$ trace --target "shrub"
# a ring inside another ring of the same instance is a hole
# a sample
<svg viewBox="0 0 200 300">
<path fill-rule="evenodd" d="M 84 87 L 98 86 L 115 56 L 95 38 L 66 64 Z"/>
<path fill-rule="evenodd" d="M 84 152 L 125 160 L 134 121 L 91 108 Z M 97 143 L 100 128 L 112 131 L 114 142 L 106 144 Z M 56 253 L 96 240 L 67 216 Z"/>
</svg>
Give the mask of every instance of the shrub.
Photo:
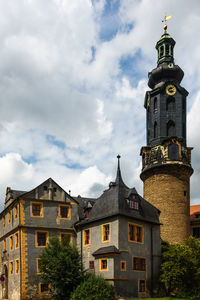
<svg viewBox="0 0 200 300">
<path fill-rule="evenodd" d="M 79 285 L 71 296 L 70 300 L 81 300 L 85 299 L 90 300 L 114 300 L 116 299 L 116 295 L 114 289 L 114 287 L 112 286 L 101 277 L 96 276 L 92 274 L 90 274 L 86 276 L 84 281 L 79 284 L 81 285 Z"/>
</svg>

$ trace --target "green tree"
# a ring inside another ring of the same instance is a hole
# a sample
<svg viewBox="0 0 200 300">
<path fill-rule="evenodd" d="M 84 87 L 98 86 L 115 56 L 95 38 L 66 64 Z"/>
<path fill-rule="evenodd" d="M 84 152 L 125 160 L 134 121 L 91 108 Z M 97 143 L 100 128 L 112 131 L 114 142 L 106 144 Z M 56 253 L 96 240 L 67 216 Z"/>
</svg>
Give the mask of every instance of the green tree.
<svg viewBox="0 0 200 300">
<path fill-rule="evenodd" d="M 70 299 L 71 300 L 81 300 L 85 299 L 90 300 L 115 300 L 116 298 L 114 287 L 112 286 L 101 277 L 93 275 L 94 274 L 88 274 L 83 282 L 81 282 L 72 295 Z"/>
<path fill-rule="evenodd" d="M 179 294 L 196 295 L 200 292 L 200 241 L 193 237 L 190 237 L 185 244 L 168 244 L 163 247 L 163 255 L 162 253 L 163 261 L 161 267 L 161 281 L 165 283 L 168 290 L 168 292 L 175 291 Z"/>
<path fill-rule="evenodd" d="M 61 300 L 66 300 L 70 298 L 70 295 L 79 284 L 83 277 L 81 270 L 81 261 L 79 253 L 77 249 L 69 245 L 69 239 L 64 239 L 61 243 L 57 237 L 56 238 L 51 239 L 47 248 L 45 248 L 40 257 L 40 262 L 39 266 L 41 275 L 40 276 L 43 283 L 50 284 L 51 288 L 51 292 L 54 296 L 54 299 Z"/>
</svg>

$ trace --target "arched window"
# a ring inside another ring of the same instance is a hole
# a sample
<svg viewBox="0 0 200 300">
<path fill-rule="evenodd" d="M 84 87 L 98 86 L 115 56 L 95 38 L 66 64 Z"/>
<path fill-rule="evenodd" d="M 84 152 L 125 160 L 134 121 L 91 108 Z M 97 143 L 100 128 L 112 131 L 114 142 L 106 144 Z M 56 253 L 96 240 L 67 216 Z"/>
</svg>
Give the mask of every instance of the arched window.
<svg viewBox="0 0 200 300">
<path fill-rule="evenodd" d="M 175 128 L 175 124 L 174 121 L 170 120 L 167 124 L 167 136 L 175 136 L 176 134 Z"/>
<path fill-rule="evenodd" d="M 175 111 L 175 98 L 171 96 L 167 98 L 166 106 L 166 110 L 169 111 Z"/>
<path fill-rule="evenodd" d="M 164 54 L 164 46 L 161 46 L 160 49 L 160 56 L 161 58 Z"/>
<path fill-rule="evenodd" d="M 154 127 L 154 138 L 157 138 L 158 136 L 158 126 L 156 121 L 155 120 Z"/>
<path fill-rule="evenodd" d="M 169 54 L 169 44 L 166 44 L 166 56 L 170 55 Z"/>
<path fill-rule="evenodd" d="M 157 97 L 155 97 L 154 100 L 154 112 L 157 112 L 158 104 Z"/>
<path fill-rule="evenodd" d="M 169 55 L 172 55 L 172 48 L 170 44 L 169 47 Z"/>
</svg>

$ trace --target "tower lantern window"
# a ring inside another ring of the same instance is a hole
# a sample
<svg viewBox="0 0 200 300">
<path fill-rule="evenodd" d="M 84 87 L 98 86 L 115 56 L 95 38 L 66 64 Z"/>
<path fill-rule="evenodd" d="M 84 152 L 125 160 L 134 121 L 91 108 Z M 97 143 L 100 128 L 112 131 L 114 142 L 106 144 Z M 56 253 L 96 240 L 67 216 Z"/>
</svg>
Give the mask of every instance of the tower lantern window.
<svg viewBox="0 0 200 300">
<path fill-rule="evenodd" d="M 164 54 L 164 48 L 163 44 L 160 48 L 160 56 L 161 58 Z"/>
<path fill-rule="evenodd" d="M 169 44 L 166 44 L 166 56 L 170 55 L 169 54 Z"/>
</svg>

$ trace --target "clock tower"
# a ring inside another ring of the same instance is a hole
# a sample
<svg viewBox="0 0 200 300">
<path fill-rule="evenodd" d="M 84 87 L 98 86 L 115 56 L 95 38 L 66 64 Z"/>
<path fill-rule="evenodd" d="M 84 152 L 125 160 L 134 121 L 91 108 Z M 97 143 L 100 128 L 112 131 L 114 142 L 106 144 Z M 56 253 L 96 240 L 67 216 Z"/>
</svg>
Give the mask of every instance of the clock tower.
<svg viewBox="0 0 200 300">
<path fill-rule="evenodd" d="M 171 243 L 182 242 L 189 236 L 190 232 L 189 210 L 190 206 L 190 177 L 193 172 L 191 165 L 191 147 L 187 147 L 186 130 L 186 103 L 188 92 L 180 84 L 184 75 L 183 71 L 174 61 L 174 51 L 175 41 L 167 32 L 167 25 L 164 26 L 165 31 L 156 45 L 156 49 L 158 53 L 157 67 L 148 74 L 149 79 L 148 85 L 151 90 L 146 92 L 144 106 L 146 110 L 146 128 L 147 146 L 141 147 L 142 165 L 142 171 L 140 176 L 144 184 L 144 198 L 160 210 L 160 221 L 163 225 L 161 227 L 161 236 L 163 240 Z"/>
</svg>

